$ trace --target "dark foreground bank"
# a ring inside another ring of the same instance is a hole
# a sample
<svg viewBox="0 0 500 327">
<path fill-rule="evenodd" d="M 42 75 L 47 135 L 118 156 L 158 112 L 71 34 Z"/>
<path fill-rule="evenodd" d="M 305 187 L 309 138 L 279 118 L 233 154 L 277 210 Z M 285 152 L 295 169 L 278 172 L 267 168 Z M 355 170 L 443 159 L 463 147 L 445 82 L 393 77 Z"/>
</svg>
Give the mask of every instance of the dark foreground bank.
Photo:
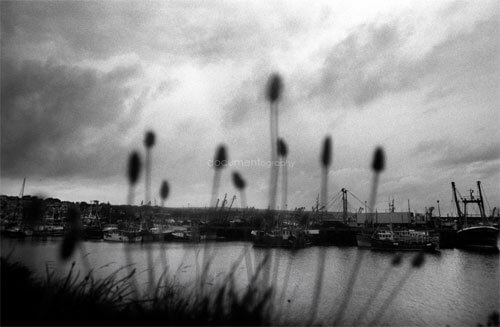
<svg viewBox="0 0 500 327">
<path fill-rule="evenodd" d="M 115 274 L 95 282 L 89 274 L 79 281 L 72 270 L 65 278 L 55 279 L 48 272 L 45 280 L 36 279 L 31 271 L 20 263 L 14 263 L 2 257 L 1 262 L 1 325 L 269 325 L 269 296 L 271 291 L 261 292 L 251 285 L 243 294 L 237 295 L 230 279 L 216 291 L 209 294 L 187 292 L 180 286 L 166 283 L 157 287 L 154 295 L 149 299 L 135 300 L 130 276 L 118 280 Z"/>
</svg>

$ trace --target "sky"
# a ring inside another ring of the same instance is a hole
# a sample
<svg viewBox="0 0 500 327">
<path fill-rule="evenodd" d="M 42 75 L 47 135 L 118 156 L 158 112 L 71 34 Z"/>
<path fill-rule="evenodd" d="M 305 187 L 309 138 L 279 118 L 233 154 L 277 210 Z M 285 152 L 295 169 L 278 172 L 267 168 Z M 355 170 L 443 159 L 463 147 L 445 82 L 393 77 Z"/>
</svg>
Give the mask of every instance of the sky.
<svg viewBox="0 0 500 327">
<path fill-rule="evenodd" d="M 102 201 L 117 204 L 127 203 L 127 159 L 133 150 L 145 157 L 144 134 L 151 129 L 157 137 L 152 152 L 152 192 L 158 203 L 161 180 L 167 180 L 171 190 L 165 206 L 208 206 L 215 171 L 210 164 L 218 144 L 226 145 L 230 164 L 222 172 L 219 196 L 237 194 L 235 205 L 240 205 L 239 194 L 232 184 L 231 173 L 238 170 L 247 182 L 246 194 L 248 205 L 267 208 L 270 168 L 265 164 L 270 158 L 269 106 L 264 93 L 270 74 L 279 73 L 285 86 L 279 105 L 279 134 L 288 144 L 288 207 L 312 207 L 320 190 L 320 151 L 325 136 L 333 137 L 333 158 L 328 185 L 330 199 L 344 187 L 362 201 L 368 200 L 373 177 L 370 166 L 375 148 L 382 145 L 386 154 L 386 169 L 381 173 L 376 206 L 379 211 L 387 211 L 389 198 L 394 199 L 396 211 L 414 210 L 421 212 L 439 202 L 442 215 L 453 212 L 451 181 L 463 196 L 481 180 L 489 209 L 500 205 L 500 38 L 499 1 L 195 1 L 53 1 L 1 2 L 1 156 L 0 177 L 2 194 L 18 195 L 26 177 L 25 194 L 49 196 L 71 201 Z M 135 204 L 144 199 L 144 172 L 135 191 Z M 363 205 L 351 196 L 348 200 L 354 210 Z M 335 203 L 329 210 L 341 210 Z"/>
</svg>

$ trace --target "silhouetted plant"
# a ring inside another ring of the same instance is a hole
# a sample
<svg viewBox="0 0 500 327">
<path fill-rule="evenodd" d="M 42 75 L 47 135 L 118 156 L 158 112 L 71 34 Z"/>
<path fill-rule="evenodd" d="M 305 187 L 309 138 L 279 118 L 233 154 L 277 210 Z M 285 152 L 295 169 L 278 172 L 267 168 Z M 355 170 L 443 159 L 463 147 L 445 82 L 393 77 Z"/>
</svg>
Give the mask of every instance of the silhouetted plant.
<svg viewBox="0 0 500 327">
<path fill-rule="evenodd" d="M 345 310 L 351 298 L 354 287 L 359 271 L 363 258 L 366 252 L 356 252 L 356 259 L 348 281 L 346 287 L 346 292 L 341 303 L 341 304 L 334 317 L 333 325 L 341 324 Z M 379 175 L 385 168 L 385 157 L 383 149 L 381 147 L 377 147 L 374 154 L 374 158 L 372 164 L 372 169 L 374 172 L 374 178 L 372 186 L 372 191 L 370 197 L 370 204 L 369 208 L 372 213 L 375 205 L 375 204 L 378 185 Z M 370 224 L 374 221 L 371 217 Z"/>
<path fill-rule="evenodd" d="M 69 230 L 67 230 L 64 236 L 62 244 L 61 243 L 60 258 L 63 260 L 67 260 L 73 253 L 77 245 L 81 238 L 82 230 L 81 216 L 78 207 L 74 205 L 70 205 L 68 209 L 67 215 L 67 219 L 69 224 Z"/>
<path fill-rule="evenodd" d="M 128 204 L 132 205 L 134 201 L 134 189 L 136 185 L 140 175 L 141 167 L 141 161 L 138 153 L 133 151 L 129 158 L 128 170 L 129 188 Z M 130 275 L 132 271 L 132 261 L 129 249 L 125 246 L 125 255 L 126 265 L 128 269 Z M 138 297 L 138 288 L 137 283 L 134 276 L 131 279 L 131 283 L 136 297 Z"/>
<path fill-rule="evenodd" d="M 360 325 L 372 304 L 375 299 L 378 295 L 384 286 L 389 277 L 393 267 L 397 267 L 401 265 L 402 261 L 402 257 L 401 254 L 395 254 L 391 260 L 391 264 L 387 266 L 381 277 L 377 282 L 375 288 L 368 299 L 364 304 L 359 311 L 359 313 L 356 318 L 352 323 L 353 326 L 357 326 Z"/>
<path fill-rule="evenodd" d="M 328 184 L 328 171 L 331 164 L 332 151 L 331 150 L 331 140 L 330 136 L 327 136 L 324 141 L 322 153 L 321 158 L 322 169 L 321 182 L 322 180 L 321 189 L 321 204 L 326 210 L 328 194 L 327 186 Z"/>
<path fill-rule="evenodd" d="M 221 171 L 223 168 L 227 166 L 227 156 L 226 149 L 224 145 L 220 145 L 217 149 L 215 154 L 213 166 L 214 166 L 214 178 L 212 186 L 212 194 L 210 203 L 211 207 L 214 207 L 217 196 L 220 183 Z"/>
<path fill-rule="evenodd" d="M 23 214 L 22 218 L 24 223 L 30 226 L 37 225 L 43 220 L 43 216 L 46 210 L 45 202 L 42 196 L 34 196 L 31 200 L 27 205 L 23 205 Z"/>
<path fill-rule="evenodd" d="M 313 299 L 311 306 L 311 313 L 307 325 L 312 325 L 316 317 L 318 304 L 321 297 L 321 295 L 326 255 L 325 247 L 320 247 L 318 250 L 318 257 Z M 320 159 L 321 171 L 321 204 L 326 212 L 327 200 L 328 194 L 327 196 L 328 173 L 331 162 L 332 153 L 331 146 L 331 140 L 330 136 L 327 136 L 324 141 Z"/>
<path fill-rule="evenodd" d="M 280 159 L 280 163 L 282 159 L 285 161 L 283 165 L 279 165 L 282 167 L 282 202 L 281 209 L 286 211 L 287 207 L 287 196 L 288 186 L 287 188 L 288 182 L 288 163 L 286 162 L 288 153 L 288 148 L 285 142 L 282 138 L 278 138 L 278 155 Z"/>
<path fill-rule="evenodd" d="M 155 138 L 156 140 L 155 134 L 153 131 L 149 131 L 145 133 L 144 145 L 146 149 L 146 160 L 145 167 L 146 165 L 145 172 L 146 170 L 145 187 L 145 201 L 146 205 L 149 205 L 151 198 L 150 200 L 151 188 L 151 171 L 152 167 L 151 160 L 151 149 L 155 144 Z"/>
<path fill-rule="evenodd" d="M 167 198 L 169 194 L 169 185 L 167 181 L 165 180 L 164 180 L 161 185 L 160 191 L 160 195 L 162 202 L 162 208 L 164 205 L 165 201 Z"/>
<path fill-rule="evenodd" d="M 419 252 L 413 256 L 410 266 L 405 274 L 400 280 L 397 285 L 393 288 L 391 292 L 383 303 L 379 310 L 375 315 L 373 319 L 368 325 L 378 325 L 380 320 L 392 302 L 396 297 L 410 277 L 415 271 L 423 266 L 425 262 L 425 256 L 424 252 Z"/>
<path fill-rule="evenodd" d="M 271 163 L 272 161 L 269 194 L 269 209 L 274 211 L 276 203 L 277 182 L 278 176 L 278 166 L 276 165 L 277 157 L 277 142 L 279 121 L 278 116 L 279 115 L 278 108 L 278 103 L 282 94 L 283 84 L 280 75 L 275 73 L 271 75 L 268 81 L 266 95 L 270 105 L 270 126 L 271 148 Z"/>
<path fill-rule="evenodd" d="M 127 202 L 130 205 L 132 205 L 134 201 L 134 188 L 139 178 L 141 169 L 141 161 L 138 153 L 134 151 L 129 157 L 128 170 L 129 190 Z"/>
<path fill-rule="evenodd" d="M 146 206 L 150 206 L 151 202 L 151 175 L 152 167 L 151 150 L 155 143 L 156 137 L 153 131 L 148 131 L 145 135 L 144 144 L 146 151 L 146 159 L 145 170 L 146 174 L 145 179 L 145 202 Z M 148 264 L 148 278 L 149 292 L 151 293 L 153 289 L 153 283 L 155 279 L 155 271 L 153 268 L 153 263 L 152 252 L 150 247 L 146 248 L 146 253 Z"/>
<path fill-rule="evenodd" d="M 240 194 L 241 202 L 241 207 L 243 208 L 247 208 L 245 191 L 246 183 L 245 181 L 238 172 L 234 171 L 232 175 L 233 179 L 233 183 L 238 190 Z"/>
<path fill-rule="evenodd" d="M 375 208 L 376 199 L 380 173 L 384 170 L 385 166 L 385 155 L 384 151 L 382 147 L 377 147 L 374 154 L 372 165 L 372 169 L 374 173 L 373 178 L 372 187 L 370 196 L 369 209 L 371 213 L 370 218 L 370 223 L 373 223 L 373 212 Z"/>
</svg>

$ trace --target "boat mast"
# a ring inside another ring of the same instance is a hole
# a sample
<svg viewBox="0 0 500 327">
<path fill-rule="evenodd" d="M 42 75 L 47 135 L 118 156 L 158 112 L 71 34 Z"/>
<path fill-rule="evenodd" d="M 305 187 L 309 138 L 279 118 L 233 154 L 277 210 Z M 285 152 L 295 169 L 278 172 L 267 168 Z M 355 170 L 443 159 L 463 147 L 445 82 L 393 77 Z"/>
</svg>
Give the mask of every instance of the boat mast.
<svg viewBox="0 0 500 327">
<path fill-rule="evenodd" d="M 23 181 L 21 189 L 19 196 L 21 198 L 23 198 L 24 194 L 25 184 L 26 178 L 24 178 Z"/>
<path fill-rule="evenodd" d="M 452 187 L 453 195 L 457 210 L 458 217 L 461 218 L 463 216 L 461 211 L 460 206 L 456 192 L 455 182 L 451 182 Z"/>
<path fill-rule="evenodd" d="M 481 185 L 480 181 L 477 181 L 478 190 L 479 192 L 479 196 L 478 203 L 482 219 L 484 223 L 485 213 L 484 204 L 483 199 L 481 187 Z"/>
<path fill-rule="evenodd" d="M 347 190 L 344 188 L 342 188 L 342 192 L 343 210 L 343 222 L 346 223 L 347 219 Z"/>
</svg>

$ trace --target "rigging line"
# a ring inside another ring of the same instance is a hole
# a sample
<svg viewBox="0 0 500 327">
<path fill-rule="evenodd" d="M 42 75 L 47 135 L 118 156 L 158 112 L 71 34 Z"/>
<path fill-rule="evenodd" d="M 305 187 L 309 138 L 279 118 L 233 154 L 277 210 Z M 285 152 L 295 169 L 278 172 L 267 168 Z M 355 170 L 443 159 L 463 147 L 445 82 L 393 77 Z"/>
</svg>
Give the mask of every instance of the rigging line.
<svg viewBox="0 0 500 327">
<path fill-rule="evenodd" d="M 336 202 L 337 200 L 341 195 L 341 191 L 339 191 L 333 196 L 332 197 L 327 203 L 329 203 L 333 201 L 335 199 Z"/>
<path fill-rule="evenodd" d="M 488 208 L 488 210 L 491 214 L 491 207 L 487 198 L 486 193 L 485 191 L 484 193 L 484 185 L 483 188 L 482 196 L 486 201 Z"/>
<path fill-rule="evenodd" d="M 340 193 L 334 200 L 333 198 L 331 202 L 330 200 L 330 203 L 327 204 L 326 208 L 329 208 L 333 206 L 336 202 L 340 200 L 340 195 L 339 197 Z"/>
<path fill-rule="evenodd" d="M 328 201 L 326 202 L 328 203 L 332 201 L 332 199 L 336 197 L 336 195 L 337 197 L 340 192 L 341 194 L 341 191 L 338 192 L 332 195 L 331 199 Z M 315 207 L 316 205 L 316 200 L 314 200 L 313 204 L 312 202 L 312 207 Z"/>
<path fill-rule="evenodd" d="M 331 205 L 337 201 L 338 201 L 338 199 L 341 193 L 339 192 L 333 196 L 327 203 L 326 206 L 327 208 L 331 206 Z"/>
<path fill-rule="evenodd" d="M 358 197 L 348 190 L 346 191 L 351 195 L 357 200 L 364 206 L 365 204 L 366 203 L 358 198 Z"/>
</svg>

